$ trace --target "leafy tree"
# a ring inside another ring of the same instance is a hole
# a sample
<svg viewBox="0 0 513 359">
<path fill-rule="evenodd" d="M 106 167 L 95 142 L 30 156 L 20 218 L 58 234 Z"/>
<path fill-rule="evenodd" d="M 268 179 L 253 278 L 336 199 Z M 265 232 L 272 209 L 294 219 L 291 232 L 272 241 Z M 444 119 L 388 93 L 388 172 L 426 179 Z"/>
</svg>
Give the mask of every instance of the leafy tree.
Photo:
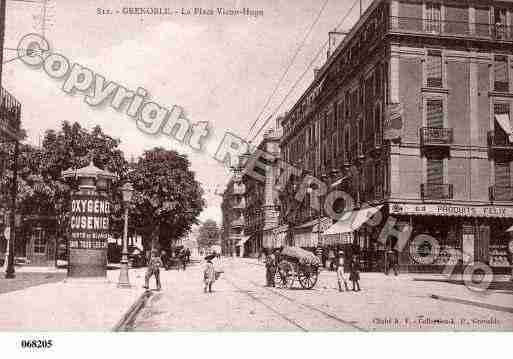
<svg viewBox="0 0 513 359">
<path fill-rule="evenodd" d="M 133 208 L 130 212 L 130 221 L 135 224 L 143 236 L 143 245 L 146 249 L 150 246 L 168 249 L 174 241 L 190 230 L 192 225 L 198 223 L 197 217 L 203 209 L 205 205 L 202 188 L 195 178 L 195 173 L 190 170 L 190 163 L 187 157 L 174 151 L 157 147 L 145 152 L 133 167 L 128 176 L 134 188 Z"/>
<path fill-rule="evenodd" d="M 220 233 L 220 229 L 219 229 L 217 224 L 215 220 L 208 219 L 201 225 L 199 229 L 198 242 L 198 246 L 202 248 L 207 248 L 212 245 L 219 244 Z"/>
<path fill-rule="evenodd" d="M 47 130 L 40 149 L 27 144 L 21 144 L 18 162 L 18 213 L 23 215 L 32 214 L 52 215 L 65 213 L 69 209 L 70 193 L 76 183 L 68 183 L 61 178 L 62 171 L 71 168 L 78 168 L 86 166 L 92 161 L 97 167 L 111 171 L 117 175 L 118 179 L 113 182 L 112 188 L 118 188 L 126 176 L 128 165 L 121 152 L 118 148 L 120 141 L 107 135 L 97 126 L 90 131 L 81 127 L 78 123 L 71 124 L 64 120 L 60 130 Z M 2 187 L 2 203 L 7 203 L 8 191 L 12 177 L 13 144 L 5 143 L 1 147 L 3 173 L 0 183 Z M 119 192 L 115 190 L 109 193 L 116 208 L 120 211 L 121 198 Z M 113 229 L 119 230 L 120 224 L 116 221 Z M 59 213 L 57 206 L 58 202 L 62 205 Z M 117 217 L 121 218 L 119 212 Z"/>
</svg>

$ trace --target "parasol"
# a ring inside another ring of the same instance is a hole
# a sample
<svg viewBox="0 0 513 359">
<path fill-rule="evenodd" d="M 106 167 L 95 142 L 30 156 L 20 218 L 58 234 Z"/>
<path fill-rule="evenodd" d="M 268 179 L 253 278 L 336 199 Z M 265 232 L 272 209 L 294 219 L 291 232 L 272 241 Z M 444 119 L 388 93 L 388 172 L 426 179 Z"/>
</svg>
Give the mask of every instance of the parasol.
<svg viewBox="0 0 513 359">
<path fill-rule="evenodd" d="M 216 254 L 210 254 L 204 257 L 206 258 L 203 259 L 207 260 L 211 260 L 215 258 L 216 256 Z"/>
</svg>

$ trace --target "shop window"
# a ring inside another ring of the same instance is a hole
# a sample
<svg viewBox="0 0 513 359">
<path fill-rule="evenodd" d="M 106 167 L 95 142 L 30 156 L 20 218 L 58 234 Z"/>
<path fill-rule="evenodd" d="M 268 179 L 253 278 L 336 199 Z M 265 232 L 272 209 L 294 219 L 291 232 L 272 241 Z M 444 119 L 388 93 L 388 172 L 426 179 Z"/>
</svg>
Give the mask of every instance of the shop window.
<svg viewBox="0 0 513 359">
<path fill-rule="evenodd" d="M 496 56 L 494 63 L 494 90 L 501 92 L 509 92 L 509 83 L 508 62 L 506 56 Z"/>
<path fill-rule="evenodd" d="M 44 231 L 41 229 L 36 229 L 32 234 L 33 248 L 33 252 L 36 254 L 46 254 L 46 240 L 44 236 Z"/>
<path fill-rule="evenodd" d="M 427 86 L 430 87 L 438 88 L 442 87 L 443 82 L 442 81 L 442 55 L 441 51 L 437 50 L 429 50 L 427 56 L 427 62 L 426 69 L 427 77 L 426 75 L 427 82 Z"/>
<path fill-rule="evenodd" d="M 442 128 L 444 127 L 443 99 L 428 99 L 426 102 L 426 123 L 427 127 Z"/>
</svg>

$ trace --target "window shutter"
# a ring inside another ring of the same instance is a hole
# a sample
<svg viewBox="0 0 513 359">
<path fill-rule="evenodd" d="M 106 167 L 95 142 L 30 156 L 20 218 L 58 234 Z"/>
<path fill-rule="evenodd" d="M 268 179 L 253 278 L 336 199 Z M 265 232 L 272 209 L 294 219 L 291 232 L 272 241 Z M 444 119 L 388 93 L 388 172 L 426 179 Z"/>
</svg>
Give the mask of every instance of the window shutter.
<svg viewBox="0 0 513 359">
<path fill-rule="evenodd" d="M 441 99 L 427 100 L 427 127 L 443 128 L 443 102 Z"/>
<path fill-rule="evenodd" d="M 496 91 L 500 91 L 504 92 L 509 90 L 509 79 L 507 65 L 507 60 L 504 56 L 499 56 L 495 58 L 494 67 L 495 83 L 494 88 Z"/>
<path fill-rule="evenodd" d="M 442 87 L 442 56 L 440 51 L 429 51 L 427 58 L 427 87 Z"/>
<path fill-rule="evenodd" d="M 510 168 L 510 163 L 506 162 L 507 163 L 497 163 L 496 161 L 495 166 L 495 185 L 498 187 L 510 187 L 511 185 Z"/>
<path fill-rule="evenodd" d="M 441 159 L 428 159 L 427 164 L 427 183 L 430 184 L 443 184 L 443 160 Z"/>
</svg>

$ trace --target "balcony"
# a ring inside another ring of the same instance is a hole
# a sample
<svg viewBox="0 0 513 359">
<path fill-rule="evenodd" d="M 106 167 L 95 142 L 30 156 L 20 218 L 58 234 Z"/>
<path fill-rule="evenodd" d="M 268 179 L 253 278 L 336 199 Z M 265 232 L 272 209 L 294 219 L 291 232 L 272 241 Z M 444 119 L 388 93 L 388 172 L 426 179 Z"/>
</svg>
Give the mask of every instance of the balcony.
<svg viewBox="0 0 513 359">
<path fill-rule="evenodd" d="M 490 201 L 513 201 L 513 187 L 509 186 L 492 186 L 490 187 L 489 188 L 489 197 Z"/>
<path fill-rule="evenodd" d="M 488 143 L 488 147 L 491 154 L 500 154 L 504 155 L 506 154 L 513 155 L 513 142 L 511 142 L 506 134 L 499 131 L 488 131 L 487 135 Z"/>
<path fill-rule="evenodd" d="M 389 27 L 391 33 L 421 34 L 432 35 L 437 37 L 441 36 L 452 37 L 460 37 L 471 38 L 479 40 L 504 41 L 513 41 L 513 27 L 500 24 L 486 24 L 455 21 L 430 20 L 418 18 L 400 17 L 391 17 Z"/>
<path fill-rule="evenodd" d="M 453 129 L 451 128 L 422 127 L 420 130 L 420 143 L 422 147 L 427 146 L 444 146 L 442 147 L 450 146 L 453 142 Z"/>
<path fill-rule="evenodd" d="M 421 196 L 422 200 L 434 200 L 453 199 L 453 184 L 437 184 L 425 183 L 421 185 Z"/>
</svg>

